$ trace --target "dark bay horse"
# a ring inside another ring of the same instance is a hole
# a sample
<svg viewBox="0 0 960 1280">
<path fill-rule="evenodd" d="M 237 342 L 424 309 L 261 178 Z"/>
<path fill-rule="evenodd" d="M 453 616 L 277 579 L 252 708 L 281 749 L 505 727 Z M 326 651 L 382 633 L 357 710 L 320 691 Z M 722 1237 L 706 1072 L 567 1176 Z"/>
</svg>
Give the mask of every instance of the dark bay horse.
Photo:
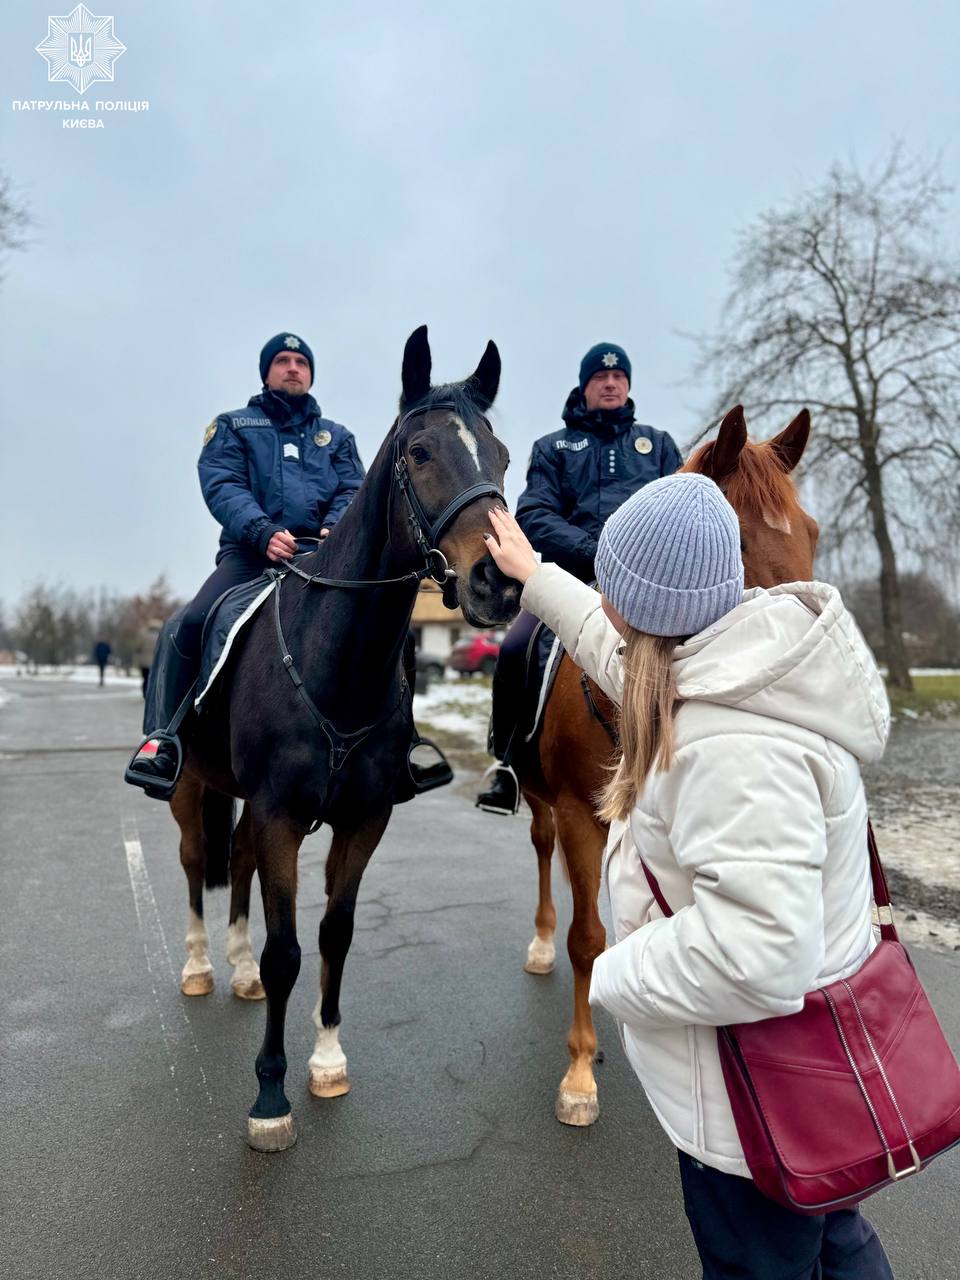
<svg viewBox="0 0 960 1280">
<path fill-rule="evenodd" d="M 297 858 L 305 834 L 323 821 L 334 830 L 326 865 L 327 905 L 319 928 L 320 996 L 315 1012 L 316 1042 L 309 1064 L 311 1093 L 329 1098 L 349 1091 L 346 1059 L 339 1042 L 341 982 L 361 877 L 387 826 L 412 734 L 411 692 L 401 658 L 420 579 L 431 574 L 443 583 L 445 601 L 477 626 L 503 625 L 518 610 L 519 586 L 502 575 L 485 549 L 489 507 L 500 502 L 508 454 L 484 417 L 498 390 L 501 357 L 491 341 L 473 375 L 462 383 L 431 388 L 431 359 L 426 326 L 412 334 L 403 353 L 401 409 L 354 500 L 320 549 L 301 560 L 240 634 L 222 680 L 187 726 L 185 771 L 170 804 L 181 831 L 181 859 L 189 884 L 190 924 L 182 988 L 186 994 L 206 994 L 213 986 L 203 914 L 202 887 L 231 882 L 229 952 L 237 995 L 266 999 L 266 1031 L 255 1066 L 260 1088 L 248 1120 L 248 1142 L 259 1151 L 284 1150 L 296 1140 L 290 1104 L 285 1094 L 284 1022 L 287 1002 L 301 965 L 296 925 Z M 247 924 L 253 869 L 260 878 L 267 936 L 258 971 L 252 955 Z M 231 832 L 234 797 L 245 801 L 240 821 Z"/>
<path fill-rule="evenodd" d="M 529 973 L 546 974 L 554 968 L 556 915 L 551 893 L 551 856 L 558 843 L 573 892 L 573 916 L 566 943 L 574 975 L 574 1015 L 568 1038 L 570 1066 L 559 1087 L 555 1113 L 562 1123 L 579 1126 L 591 1125 L 600 1114 L 593 1064 L 597 1043 L 588 998 L 593 959 L 604 950 L 605 937 L 597 909 L 600 869 L 608 828 L 595 817 L 594 804 L 617 758 L 616 730 L 617 708 L 565 655 L 545 710 L 538 759 L 521 760 L 517 770 L 524 796 L 532 811 L 531 835 L 538 859 L 539 895 L 534 934 L 524 967 Z M 724 417 L 717 439 L 700 447 L 681 469 L 709 475 L 721 487 L 739 517 L 746 587 L 812 579 L 818 525 L 800 506 L 791 474 L 806 446 L 810 428 L 809 411 L 803 410 L 778 437 L 761 444 L 748 441 L 742 406 L 737 406 Z"/>
</svg>

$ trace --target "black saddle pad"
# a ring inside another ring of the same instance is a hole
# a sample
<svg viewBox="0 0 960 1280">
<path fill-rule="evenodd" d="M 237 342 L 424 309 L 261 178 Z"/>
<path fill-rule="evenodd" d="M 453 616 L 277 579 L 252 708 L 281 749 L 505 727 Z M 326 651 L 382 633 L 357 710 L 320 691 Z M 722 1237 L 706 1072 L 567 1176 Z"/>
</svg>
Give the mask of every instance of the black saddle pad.
<svg viewBox="0 0 960 1280">
<path fill-rule="evenodd" d="M 541 621 L 533 632 L 527 647 L 523 713 L 524 739 L 528 743 L 534 741 L 542 726 L 544 709 L 556 678 L 556 674 L 564 651 L 556 641 L 556 635 Z"/>
<path fill-rule="evenodd" d="M 202 654 L 195 703 L 197 707 L 209 691 L 226 662 L 235 639 L 271 594 L 276 582 L 274 575 L 266 574 L 230 589 L 217 599 L 208 614 L 204 624 L 202 643 Z"/>
</svg>

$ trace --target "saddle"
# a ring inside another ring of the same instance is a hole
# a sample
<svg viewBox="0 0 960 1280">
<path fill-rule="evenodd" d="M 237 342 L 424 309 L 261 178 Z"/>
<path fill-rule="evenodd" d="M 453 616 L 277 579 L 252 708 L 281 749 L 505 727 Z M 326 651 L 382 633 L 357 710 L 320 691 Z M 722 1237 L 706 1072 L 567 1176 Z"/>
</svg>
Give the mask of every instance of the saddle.
<svg viewBox="0 0 960 1280">
<path fill-rule="evenodd" d="M 535 742 L 542 728 L 544 711 L 553 687 L 564 651 L 557 636 L 543 622 L 539 622 L 530 637 L 526 653 L 523 698 L 519 726 L 525 743 L 529 744 Z"/>
</svg>

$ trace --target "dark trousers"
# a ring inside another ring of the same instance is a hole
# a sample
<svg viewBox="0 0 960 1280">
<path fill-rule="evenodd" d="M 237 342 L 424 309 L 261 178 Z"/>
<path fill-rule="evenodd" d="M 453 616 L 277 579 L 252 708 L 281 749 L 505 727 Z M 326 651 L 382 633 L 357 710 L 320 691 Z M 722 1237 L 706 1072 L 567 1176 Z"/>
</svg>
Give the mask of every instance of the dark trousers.
<svg viewBox="0 0 960 1280">
<path fill-rule="evenodd" d="M 892 1270 L 874 1229 L 857 1209 L 840 1210 L 817 1216 L 805 1216 L 794 1213 L 762 1195 L 750 1179 L 724 1173 L 702 1164 L 683 1152 L 678 1152 L 685 1209 L 703 1266 L 703 1280 L 893 1280 Z"/>
<path fill-rule="evenodd" d="M 534 615 L 522 610 L 507 632 L 501 645 L 493 678 L 491 747 L 496 758 L 502 761 L 508 759 L 512 739 L 516 730 L 517 718 L 523 705 L 527 648 L 533 631 L 538 621 Z"/>
<path fill-rule="evenodd" d="M 230 551 L 219 563 L 184 610 L 175 637 L 178 648 L 183 655 L 199 659 L 203 626 L 209 611 L 218 598 L 226 591 L 233 587 L 259 577 L 270 564 L 265 558 Z"/>
</svg>

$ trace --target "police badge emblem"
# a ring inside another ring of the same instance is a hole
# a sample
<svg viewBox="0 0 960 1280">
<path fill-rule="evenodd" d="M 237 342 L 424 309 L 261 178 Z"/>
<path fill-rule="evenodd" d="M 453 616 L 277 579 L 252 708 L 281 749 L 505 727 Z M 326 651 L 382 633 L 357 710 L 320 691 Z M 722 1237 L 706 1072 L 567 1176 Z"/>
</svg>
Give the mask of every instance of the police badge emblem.
<svg viewBox="0 0 960 1280">
<path fill-rule="evenodd" d="M 635 449 L 638 453 L 646 455 L 652 452 L 653 446 L 652 442 L 649 438 L 641 436 L 635 439 L 634 445 Z"/>
<path fill-rule="evenodd" d="M 217 429 L 217 421 L 215 418 L 206 428 L 203 439 L 203 448 L 208 444 L 215 434 Z"/>
<path fill-rule="evenodd" d="M 314 436 L 314 443 L 319 447 L 325 447 L 331 442 L 332 436 L 328 430 L 324 429 L 316 432 Z"/>
</svg>

